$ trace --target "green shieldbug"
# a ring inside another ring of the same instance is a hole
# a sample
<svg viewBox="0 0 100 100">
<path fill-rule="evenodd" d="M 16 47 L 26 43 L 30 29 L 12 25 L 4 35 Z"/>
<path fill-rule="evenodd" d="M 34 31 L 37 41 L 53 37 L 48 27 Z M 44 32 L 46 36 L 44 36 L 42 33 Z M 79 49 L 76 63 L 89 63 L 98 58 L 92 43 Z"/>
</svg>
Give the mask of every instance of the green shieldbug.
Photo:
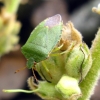
<svg viewBox="0 0 100 100">
<path fill-rule="evenodd" d="M 58 13 L 57 15 L 50 17 L 41 22 L 32 32 L 26 43 L 21 49 L 22 52 L 28 61 L 27 62 L 27 68 L 29 68 L 29 69 L 33 67 L 33 63 L 34 64 L 46 59 L 47 58 L 48 58 L 50 53 L 57 44 L 61 37 L 62 29 L 63 24 L 61 16 Z"/>
</svg>

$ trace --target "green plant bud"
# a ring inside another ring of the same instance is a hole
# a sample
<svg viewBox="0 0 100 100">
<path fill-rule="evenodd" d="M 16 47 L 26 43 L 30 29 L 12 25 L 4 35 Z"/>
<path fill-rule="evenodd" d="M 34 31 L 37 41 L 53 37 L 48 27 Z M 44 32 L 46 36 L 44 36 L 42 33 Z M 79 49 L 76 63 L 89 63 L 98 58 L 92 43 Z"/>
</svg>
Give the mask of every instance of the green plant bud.
<svg viewBox="0 0 100 100">
<path fill-rule="evenodd" d="M 74 78 L 70 77 L 66 75 L 63 75 L 59 82 L 58 83 L 55 87 L 58 92 L 65 98 L 68 100 L 77 100 L 81 95 L 81 91 L 78 85 L 78 81 Z"/>
<path fill-rule="evenodd" d="M 41 97 L 42 99 L 53 100 L 63 100 L 60 98 L 63 98 L 61 94 L 58 92 L 57 91 L 55 88 L 55 85 L 51 83 L 49 83 L 45 81 L 39 81 L 39 83 L 37 86 L 34 82 L 34 81 L 33 77 L 29 77 L 31 78 L 28 78 L 28 84 L 31 90 L 35 92 L 34 93 Z"/>
<path fill-rule="evenodd" d="M 57 56 L 49 57 L 48 59 L 41 62 L 36 65 L 36 69 L 41 77 L 45 80 L 52 83 L 56 84 L 62 76 L 66 71 L 65 70 L 63 56 L 59 55 Z"/>
<path fill-rule="evenodd" d="M 90 68 L 91 68 L 92 62 L 91 53 L 90 55 L 89 49 L 85 43 L 82 43 L 82 44 L 75 46 L 71 48 L 70 47 L 69 53 L 68 51 L 65 55 L 65 60 L 66 58 L 65 63 L 66 61 L 65 67 L 67 74 L 68 75 L 77 79 L 80 81 L 82 81 L 82 80 L 87 74 Z"/>
<path fill-rule="evenodd" d="M 3 0 L 4 4 L 5 4 L 6 12 L 10 13 L 11 14 L 16 13 L 18 9 L 19 4 L 21 0 Z"/>
</svg>

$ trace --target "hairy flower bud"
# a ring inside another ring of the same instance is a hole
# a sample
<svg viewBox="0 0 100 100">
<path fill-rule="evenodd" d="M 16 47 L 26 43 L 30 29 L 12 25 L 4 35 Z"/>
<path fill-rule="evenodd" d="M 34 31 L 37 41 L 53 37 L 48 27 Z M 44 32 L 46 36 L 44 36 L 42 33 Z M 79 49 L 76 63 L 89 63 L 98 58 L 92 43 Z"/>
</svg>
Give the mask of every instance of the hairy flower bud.
<svg viewBox="0 0 100 100">
<path fill-rule="evenodd" d="M 65 55 L 65 63 L 66 61 L 65 67 L 67 75 L 68 75 L 77 79 L 80 81 L 82 81 L 82 80 L 87 74 L 90 68 L 91 68 L 92 62 L 91 53 L 90 55 L 89 49 L 85 43 L 82 43 L 82 44 L 75 46 L 71 48 L 70 47 L 69 53 L 68 51 Z"/>
<path fill-rule="evenodd" d="M 29 77 L 31 78 L 28 78 L 28 84 L 30 88 L 31 89 L 35 92 L 34 93 L 41 97 L 42 99 L 53 100 L 64 100 L 61 94 L 55 89 L 55 85 L 51 83 L 49 83 L 46 81 L 39 81 L 39 84 L 38 85 L 34 83 L 34 81 L 33 77 Z"/>
<path fill-rule="evenodd" d="M 66 75 L 65 76 L 64 74 L 58 83 L 55 87 L 60 94 L 65 98 L 69 100 L 76 100 L 81 96 L 81 91 L 78 85 L 78 81 L 74 78 L 70 77 Z M 72 98 L 73 98 L 74 99 L 72 99 Z"/>
<path fill-rule="evenodd" d="M 59 51 L 55 53 L 56 56 L 53 57 L 51 56 L 47 59 L 41 62 L 36 65 L 36 69 L 40 75 L 43 79 L 49 82 L 54 83 L 56 84 L 62 76 L 64 74 L 66 74 L 71 77 L 76 78 L 79 82 L 82 81 L 87 74 L 89 70 L 90 69 L 92 64 L 92 60 L 90 52 L 88 46 L 84 43 L 82 42 L 82 38 L 80 33 L 76 30 L 71 22 L 67 22 L 69 23 L 65 26 L 64 26 L 62 34 L 62 40 L 59 42 L 64 46 L 59 49 L 58 50 Z M 56 49 L 59 48 L 57 47 L 56 47 Z M 59 54 L 57 55 L 56 53 L 57 53 Z M 63 50 L 65 51 L 62 51 Z M 52 52 L 53 54 L 53 51 Z M 61 42 L 62 41 L 62 43 Z"/>
<path fill-rule="evenodd" d="M 51 83 L 52 83 L 56 84 L 65 72 L 66 72 L 64 66 L 64 60 L 62 55 L 60 55 L 60 52 L 58 56 L 51 57 L 48 59 L 41 62 L 36 65 L 36 69 L 41 77 L 45 80 Z"/>
<path fill-rule="evenodd" d="M 37 71 L 44 81 L 45 82 L 49 84 L 53 84 L 54 91 L 59 93 L 62 97 L 63 99 L 60 100 L 77 100 L 81 95 L 81 91 L 79 85 L 80 82 L 84 79 L 88 72 L 91 67 L 92 63 L 91 53 L 90 52 L 88 46 L 84 43 L 82 41 L 82 37 L 79 31 L 76 30 L 71 22 L 67 22 L 69 23 L 63 28 L 62 37 L 59 44 L 55 48 L 51 53 L 48 59 L 45 60 L 38 63 L 37 63 L 35 67 Z M 49 98 L 50 95 L 44 94 Z M 42 86 L 41 83 L 41 82 L 37 85 Z M 41 95 L 43 94 L 38 91 L 37 95 L 39 92 Z M 43 85 L 44 83 L 46 87 L 46 85 L 44 82 Z M 30 84 L 29 86 L 31 87 Z M 52 56 L 53 55 L 55 56 Z"/>
</svg>

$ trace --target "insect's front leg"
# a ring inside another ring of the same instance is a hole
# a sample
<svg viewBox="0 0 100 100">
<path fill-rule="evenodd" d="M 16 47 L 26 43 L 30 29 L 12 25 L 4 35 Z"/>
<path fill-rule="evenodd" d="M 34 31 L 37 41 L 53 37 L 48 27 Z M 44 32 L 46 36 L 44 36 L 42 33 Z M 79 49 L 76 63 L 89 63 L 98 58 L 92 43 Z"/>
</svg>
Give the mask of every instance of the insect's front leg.
<svg viewBox="0 0 100 100">
<path fill-rule="evenodd" d="M 32 67 L 32 71 L 34 78 L 35 79 L 37 83 L 39 83 L 37 78 L 34 72 L 35 71 L 37 71 L 35 65 L 36 67 L 36 64 L 38 63 L 34 62 L 34 66 Z"/>
</svg>

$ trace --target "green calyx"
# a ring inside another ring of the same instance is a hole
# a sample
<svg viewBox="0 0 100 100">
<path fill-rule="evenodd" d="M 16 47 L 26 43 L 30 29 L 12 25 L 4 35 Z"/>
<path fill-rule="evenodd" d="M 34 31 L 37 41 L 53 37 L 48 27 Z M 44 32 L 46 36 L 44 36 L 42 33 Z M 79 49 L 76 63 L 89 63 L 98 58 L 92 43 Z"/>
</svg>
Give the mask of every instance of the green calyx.
<svg viewBox="0 0 100 100">
<path fill-rule="evenodd" d="M 63 100 L 62 98 L 63 98 L 61 94 L 55 89 L 55 85 L 53 83 L 49 83 L 46 81 L 38 81 L 38 85 L 37 86 L 34 82 L 34 78 L 33 77 L 29 77 L 31 78 L 28 78 L 28 84 L 31 90 L 38 90 L 34 93 L 36 94 L 42 98 L 42 99 L 55 100 L 60 100 L 58 99 Z"/>
<path fill-rule="evenodd" d="M 66 75 L 63 75 L 62 77 L 55 87 L 56 87 L 56 90 L 65 98 L 69 100 L 71 100 L 71 98 L 75 98 L 72 100 L 77 100 L 77 97 L 78 99 L 81 95 L 81 91 L 78 85 L 78 81 L 74 78 L 70 77 Z"/>
<path fill-rule="evenodd" d="M 68 51 L 65 55 L 65 63 L 66 61 L 65 67 L 67 75 L 68 75 L 77 79 L 80 81 L 82 81 L 87 74 L 90 68 L 91 68 L 92 62 L 91 53 L 90 55 L 89 49 L 85 43 L 82 43 L 82 44 L 74 46 L 75 47 L 70 48 L 69 53 Z"/>
</svg>

